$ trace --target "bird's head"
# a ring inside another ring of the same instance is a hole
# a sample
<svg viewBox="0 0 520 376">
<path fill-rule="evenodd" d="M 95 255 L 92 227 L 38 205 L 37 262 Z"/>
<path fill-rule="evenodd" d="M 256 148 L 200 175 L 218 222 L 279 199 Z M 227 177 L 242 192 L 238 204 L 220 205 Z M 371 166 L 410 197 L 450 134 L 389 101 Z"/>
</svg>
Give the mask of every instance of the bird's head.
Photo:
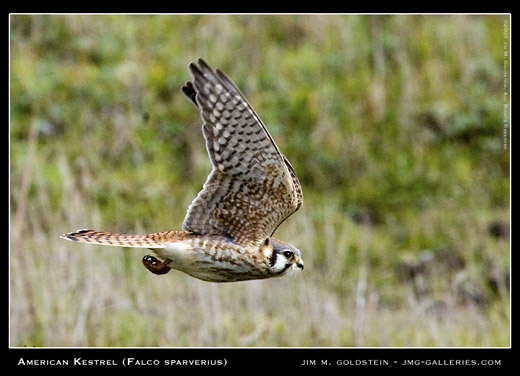
<svg viewBox="0 0 520 376">
<path fill-rule="evenodd" d="M 304 263 L 301 257 L 301 251 L 295 247 L 283 241 L 273 238 L 268 238 L 266 241 L 266 246 L 272 248 L 272 252 L 269 258 L 270 264 L 269 271 L 278 276 L 282 276 L 288 271 L 297 268 L 303 270 L 304 266 Z"/>
</svg>

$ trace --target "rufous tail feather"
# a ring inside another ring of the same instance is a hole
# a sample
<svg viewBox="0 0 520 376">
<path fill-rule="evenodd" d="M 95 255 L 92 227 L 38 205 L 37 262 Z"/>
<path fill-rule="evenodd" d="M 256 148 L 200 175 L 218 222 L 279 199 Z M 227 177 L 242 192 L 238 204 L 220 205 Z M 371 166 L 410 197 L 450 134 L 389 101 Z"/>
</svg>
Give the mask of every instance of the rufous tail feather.
<svg viewBox="0 0 520 376">
<path fill-rule="evenodd" d="M 175 231 L 160 232 L 144 235 L 135 235 L 121 234 L 91 230 L 78 230 L 78 231 L 65 234 L 60 237 L 68 240 L 94 244 L 129 247 L 154 248 L 164 248 L 164 242 L 175 236 Z"/>
</svg>

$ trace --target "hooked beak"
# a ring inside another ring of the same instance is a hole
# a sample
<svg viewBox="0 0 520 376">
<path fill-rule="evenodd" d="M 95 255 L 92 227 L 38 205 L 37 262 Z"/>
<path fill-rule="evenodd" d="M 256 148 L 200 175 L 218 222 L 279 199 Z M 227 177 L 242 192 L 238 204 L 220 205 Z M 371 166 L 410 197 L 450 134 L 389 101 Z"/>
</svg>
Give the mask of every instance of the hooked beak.
<svg viewBox="0 0 520 376">
<path fill-rule="evenodd" d="M 302 270 L 304 269 L 304 263 L 302 259 L 300 258 L 299 257 L 296 261 L 296 266 Z"/>
</svg>

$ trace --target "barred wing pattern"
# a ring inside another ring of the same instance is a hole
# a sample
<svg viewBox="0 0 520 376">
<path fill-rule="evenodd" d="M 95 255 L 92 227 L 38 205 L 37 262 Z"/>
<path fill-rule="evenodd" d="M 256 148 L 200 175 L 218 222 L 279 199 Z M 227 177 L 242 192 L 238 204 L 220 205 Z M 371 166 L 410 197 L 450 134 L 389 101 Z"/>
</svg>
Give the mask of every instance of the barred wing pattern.
<svg viewBox="0 0 520 376">
<path fill-rule="evenodd" d="M 243 246 L 258 246 L 267 238 L 272 235 L 278 226 L 301 206 L 303 199 L 300 184 L 292 167 L 281 153 L 263 124 L 235 85 L 218 69 L 213 70 L 201 59 L 197 60 L 198 65 L 190 64 L 193 82 L 187 82 L 181 89 L 199 108 L 204 123 L 202 128 L 213 169 L 199 194 L 189 206 L 183 225 L 183 230 L 205 235 L 222 235 Z"/>
</svg>

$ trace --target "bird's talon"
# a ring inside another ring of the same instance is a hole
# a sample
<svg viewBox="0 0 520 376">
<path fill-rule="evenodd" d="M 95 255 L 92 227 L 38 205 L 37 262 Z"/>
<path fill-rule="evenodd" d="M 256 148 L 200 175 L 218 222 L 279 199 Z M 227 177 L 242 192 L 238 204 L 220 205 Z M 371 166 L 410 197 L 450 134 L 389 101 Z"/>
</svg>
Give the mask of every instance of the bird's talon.
<svg viewBox="0 0 520 376">
<path fill-rule="evenodd" d="M 170 260 L 165 260 L 161 262 L 158 262 L 157 258 L 154 257 L 149 255 L 147 255 L 143 257 L 142 261 L 144 266 L 151 272 L 158 275 L 165 274 L 171 269 L 168 265 L 170 262 Z"/>
</svg>

